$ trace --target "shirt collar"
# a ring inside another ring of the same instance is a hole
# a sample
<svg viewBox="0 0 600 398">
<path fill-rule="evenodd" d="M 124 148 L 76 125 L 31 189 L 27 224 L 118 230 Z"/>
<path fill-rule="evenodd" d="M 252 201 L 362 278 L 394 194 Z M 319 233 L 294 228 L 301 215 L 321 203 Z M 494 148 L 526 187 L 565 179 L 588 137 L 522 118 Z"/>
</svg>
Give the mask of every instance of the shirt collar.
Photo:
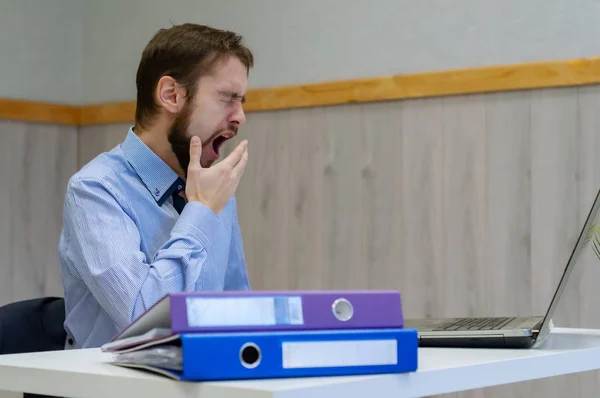
<svg viewBox="0 0 600 398">
<path fill-rule="evenodd" d="M 126 158 L 158 204 L 162 205 L 166 199 L 176 192 L 183 190 L 185 186 L 185 182 L 179 177 L 177 173 L 153 152 L 133 131 L 133 127 L 130 127 L 126 138 L 122 144 L 122 149 Z"/>
</svg>

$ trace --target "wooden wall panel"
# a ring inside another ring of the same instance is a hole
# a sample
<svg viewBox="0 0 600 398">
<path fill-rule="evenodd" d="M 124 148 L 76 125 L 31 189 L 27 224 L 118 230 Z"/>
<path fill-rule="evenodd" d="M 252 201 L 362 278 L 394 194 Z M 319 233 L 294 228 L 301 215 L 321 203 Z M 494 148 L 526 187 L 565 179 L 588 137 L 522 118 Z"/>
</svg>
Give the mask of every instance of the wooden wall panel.
<svg viewBox="0 0 600 398">
<path fill-rule="evenodd" d="M 486 192 L 484 201 L 487 209 L 486 222 L 486 253 L 483 266 L 485 274 L 483 283 L 479 287 L 484 291 L 481 312 L 499 316 L 513 314 L 526 316 L 532 312 L 532 284 L 530 266 L 530 240 L 531 168 L 530 163 L 531 145 L 530 132 L 531 114 L 530 110 L 531 92 L 520 92 L 502 95 L 492 94 L 486 96 L 485 150 L 486 156 L 485 168 Z"/>
<path fill-rule="evenodd" d="M 13 288 L 12 277 L 13 273 L 12 256 L 11 216 L 10 189 L 0 190 L 0 305 L 12 301 L 13 293 Z M 11 173 L 15 167 L 11 165 L 9 156 L 10 156 L 11 147 L 6 142 L 13 136 L 7 132 L 13 129 L 14 123 L 1 122 L 0 127 L 0 183 L 9 184 L 13 182 Z"/>
<path fill-rule="evenodd" d="M 129 130 L 130 124 L 116 124 L 114 125 L 104 125 L 83 127 L 79 127 L 78 133 L 77 160 L 79 168 L 91 160 L 101 152 L 110 150 L 124 140 Z"/>
<path fill-rule="evenodd" d="M 544 314 L 600 183 L 600 165 L 596 155 L 600 149 L 600 86 L 587 87 L 534 90 L 249 113 L 238 138 L 226 145 L 225 155 L 240 139 L 249 138 L 250 160 L 238 191 L 239 214 L 253 289 L 330 289 L 393 288 L 402 291 L 406 317 Z M 585 252 L 566 290 L 555 321 L 559 326 L 600 327 L 600 309 L 595 304 L 600 298 L 594 282 L 600 279 L 600 262 L 589 250 Z M 451 397 L 595 396 L 598 388 L 598 371 L 583 374 L 447 395 Z M 79 133 L 80 163 L 117 144 L 125 135 L 128 125 L 85 127 Z"/>
<path fill-rule="evenodd" d="M 77 136 L 76 127 L 51 125 L 22 122 L 0 121 L 0 154 L 1 158 L 0 183 L 3 188 L 0 192 L 0 305 L 13 301 L 47 295 L 63 295 L 63 290 L 57 253 L 58 241 L 62 224 L 62 209 L 65 189 L 69 178 L 76 170 Z"/>
<path fill-rule="evenodd" d="M 380 168 L 391 162 L 401 165 L 400 181 L 392 181 L 392 187 L 396 186 L 393 196 L 396 200 L 401 211 L 393 220 L 397 234 L 393 242 L 396 248 L 394 255 L 389 258 L 385 267 L 398 268 L 402 271 L 386 272 L 387 286 L 392 287 L 400 281 L 413 281 L 413 283 L 403 283 L 403 307 L 408 314 L 421 314 L 425 317 L 431 316 L 445 303 L 444 294 L 445 286 L 443 274 L 436 267 L 443 262 L 445 237 L 444 219 L 444 183 L 443 179 L 444 161 L 444 137 L 443 133 L 444 99 L 416 100 L 405 102 L 402 107 L 401 120 L 400 143 L 395 146 L 400 147 L 395 158 L 380 160 Z M 380 192 L 378 196 L 386 196 L 384 192 Z M 377 188 L 381 191 L 385 184 Z"/>
</svg>

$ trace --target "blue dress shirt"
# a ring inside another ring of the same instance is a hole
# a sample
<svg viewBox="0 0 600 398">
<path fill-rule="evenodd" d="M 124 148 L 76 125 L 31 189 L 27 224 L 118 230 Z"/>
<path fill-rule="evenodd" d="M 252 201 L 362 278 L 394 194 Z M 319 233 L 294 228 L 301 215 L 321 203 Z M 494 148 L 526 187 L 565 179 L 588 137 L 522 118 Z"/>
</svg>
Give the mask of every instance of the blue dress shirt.
<svg viewBox="0 0 600 398">
<path fill-rule="evenodd" d="M 107 342 L 167 293 L 181 291 L 197 291 L 250 290 L 234 195 L 218 216 L 209 208 L 198 202 L 187 202 L 180 215 L 173 205 L 172 192 L 183 189 L 183 182 L 175 172 L 139 139 L 130 127 L 125 141 L 108 152 L 101 154 L 86 165 L 69 180 L 64 207 L 62 232 L 59 244 L 59 256 L 65 293 L 66 309 L 65 328 L 74 348 L 98 347 Z"/>
</svg>

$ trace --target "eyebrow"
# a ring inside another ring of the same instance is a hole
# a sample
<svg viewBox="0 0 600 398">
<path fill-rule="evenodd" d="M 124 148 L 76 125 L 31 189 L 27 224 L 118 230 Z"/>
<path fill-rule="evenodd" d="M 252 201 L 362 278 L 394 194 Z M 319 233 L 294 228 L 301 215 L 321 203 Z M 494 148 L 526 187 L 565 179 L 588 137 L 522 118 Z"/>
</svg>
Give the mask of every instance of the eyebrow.
<svg viewBox="0 0 600 398">
<path fill-rule="evenodd" d="M 241 99 L 241 102 L 244 103 L 246 102 L 246 97 L 245 95 L 241 95 L 235 92 L 231 91 L 220 91 L 219 93 L 224 96 L 230 97 L 233 99 Z"/>
</svg>

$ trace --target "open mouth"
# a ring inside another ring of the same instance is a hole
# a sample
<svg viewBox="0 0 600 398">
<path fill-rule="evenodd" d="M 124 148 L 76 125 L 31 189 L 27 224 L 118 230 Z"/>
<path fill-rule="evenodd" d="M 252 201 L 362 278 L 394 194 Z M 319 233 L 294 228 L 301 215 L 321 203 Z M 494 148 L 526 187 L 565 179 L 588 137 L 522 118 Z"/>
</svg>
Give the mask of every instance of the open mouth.
<svg viewBox="0 0 600 398">
<path fill-rule="evenodd" d="M 212 145 L 213 145 L 213 149 L 216 155 L 219 156 L 220 150 L 224 142 L 235 136 L 235 133 L 231 132 L 227 132 L 219 136 L 214 139 Z"/>
</svg>

